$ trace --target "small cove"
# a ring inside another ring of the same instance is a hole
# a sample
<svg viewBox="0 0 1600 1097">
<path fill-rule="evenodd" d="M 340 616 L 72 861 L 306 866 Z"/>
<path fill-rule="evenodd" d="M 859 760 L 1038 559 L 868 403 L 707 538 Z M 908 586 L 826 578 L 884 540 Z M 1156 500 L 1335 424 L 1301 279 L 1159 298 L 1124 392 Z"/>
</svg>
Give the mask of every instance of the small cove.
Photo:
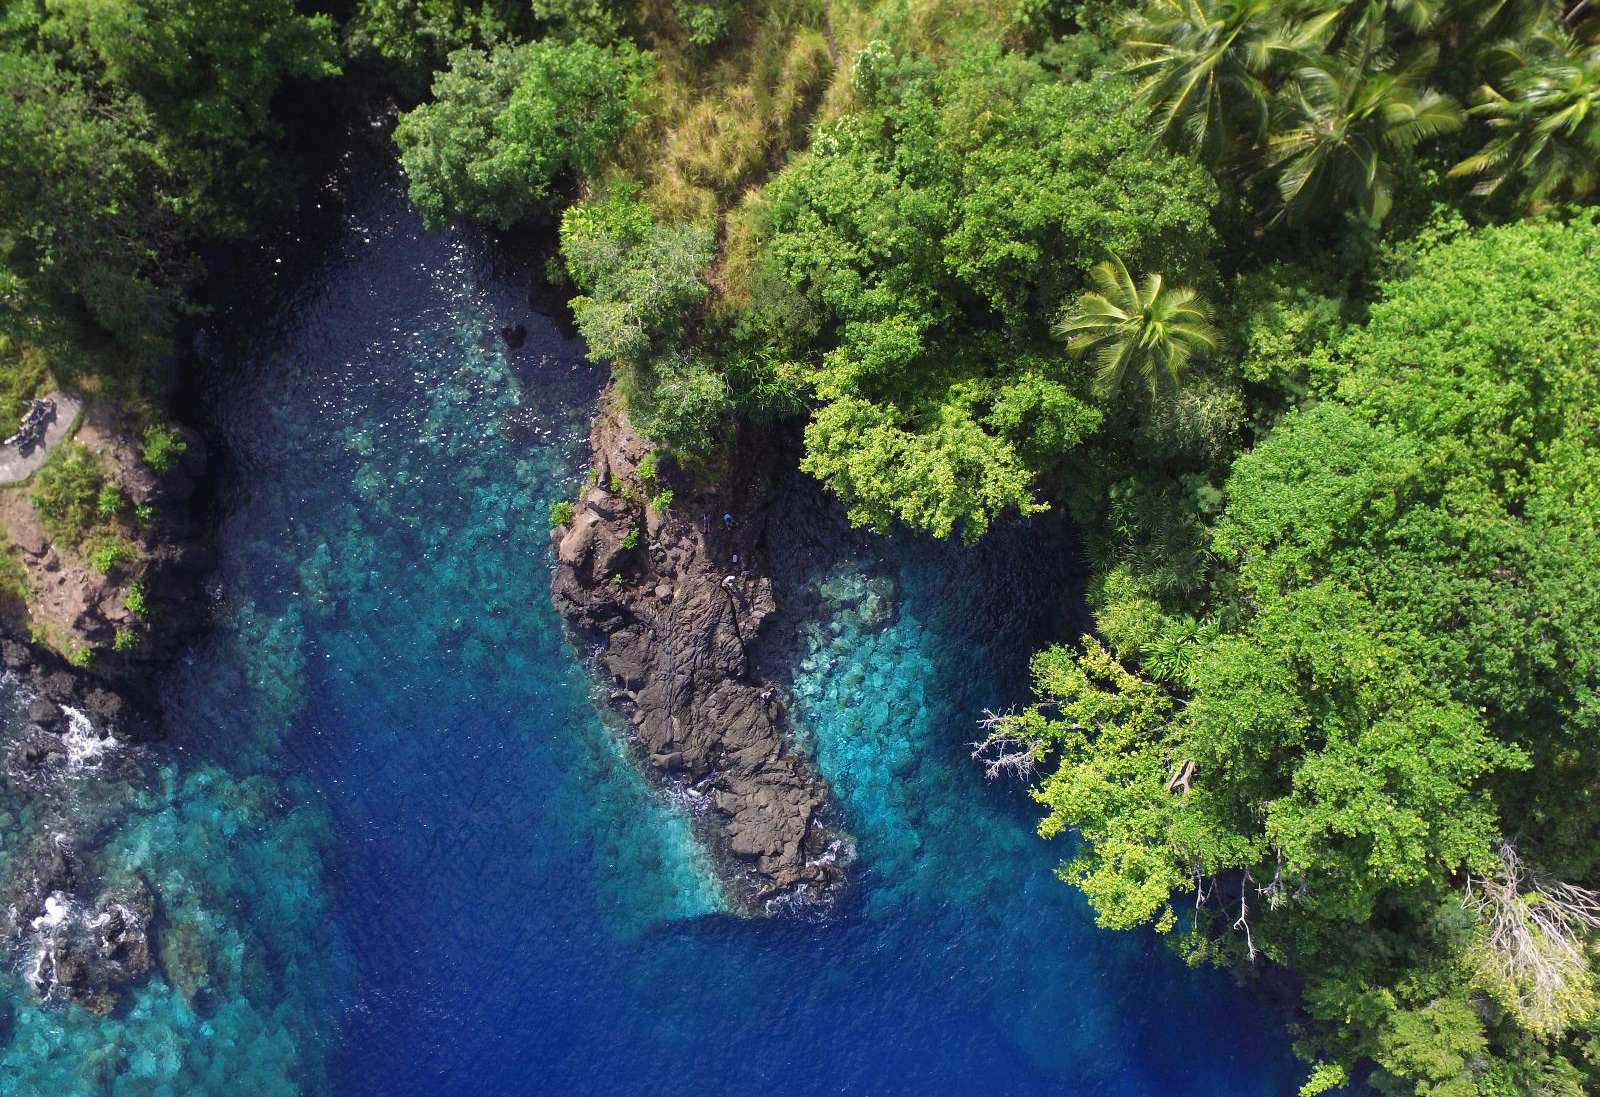
<svg viewBox="0 0 1600 1097">
<path fill-rule="evenodd" d="M 1022 529 L 1009 530 L 974 556 L 951 546 L 873 541 L 817 570 L 817 614 L 796 639 L 792 667 L 795 725 L 815 750 L 861 853 L 848 899 L 831 921 L 749 921 L 726 916 L 678 805 L 646 786 L 601 718 L 549 601 L 545 513 L 580 483 L 586 423 L 603 378 L 470 240 L 424 233 L 391 176 L 351 203 L 338 240 L 266 328 L 213 339 L 206 352 L 219 377 L 207 401 L 231 456 L 219 527 L 218 628 L 167 682 L 171 740 L 128 764 L 68 776 L 60 783 L 123 781 L 129 790 L 109 814 L 99 868 L 134 863 L 189 900 L 168 918 L 188 924 L 213 986 L 197 997 L 153 980 L 126 1015 L 105 1022 L 17 1001 L 0 1094 L 338 1094 L 342 1097 L 507 1094 L 1283 1094 L 1298 1082 L 1277 1019 L 1217 973 L 1188 971 L 1153 938 L 1096 931 L 1085 905 L 1051 871 L 1064 852 L 1032 836 L 1033 809 L 1018 791 L 988 788 L 963 747 L 983 710 L 1024 700 L 1026 660 L 1060 609 L 1030 593 L 1053 575 Z M 494 333 L 512 322 L 529 326 L 527 342 L 509 351 Z M 515 445 L 498 430 L 502 411 L 520 407 Z"/>
</svg>

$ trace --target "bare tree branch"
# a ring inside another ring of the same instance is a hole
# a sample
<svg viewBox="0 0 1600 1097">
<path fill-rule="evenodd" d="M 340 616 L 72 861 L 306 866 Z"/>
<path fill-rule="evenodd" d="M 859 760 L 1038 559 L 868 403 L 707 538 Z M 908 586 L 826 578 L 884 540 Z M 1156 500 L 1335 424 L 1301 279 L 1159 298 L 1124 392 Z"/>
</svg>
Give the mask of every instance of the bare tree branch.
<svg viewBox="0 0 1600 1097">
<path fill-rule="evenodd" d="M 971 757 L 983 763 L 986 779 L 993 780 L 1005 774 L 1027 781 L 1032 779 L 1039 760 L 1039 751 L 1036 744 L 1017 733 L 1017 721 L 1014 713 L 999 714 L 987 709 L 978 725 L 985 733 L 983 738 L 970 744 L 972 748 Z"/>
<path fill-rule="evenodd" d="M 1516 1006 L 1533 1028 L 1550 1034 L 1564 1027 L 1565 1001 L 1591 978 L 1586 938 L 1600 927 L 1600 892 L 1540 877 L 1522 861 L 1512 841 L 1505 840 L 1498 849 L 1499 867 L 1488 877 L 1469 876 L 1462 902 L 1484 922 L 1488 966 L 1517 997 Z"/>
</svg>

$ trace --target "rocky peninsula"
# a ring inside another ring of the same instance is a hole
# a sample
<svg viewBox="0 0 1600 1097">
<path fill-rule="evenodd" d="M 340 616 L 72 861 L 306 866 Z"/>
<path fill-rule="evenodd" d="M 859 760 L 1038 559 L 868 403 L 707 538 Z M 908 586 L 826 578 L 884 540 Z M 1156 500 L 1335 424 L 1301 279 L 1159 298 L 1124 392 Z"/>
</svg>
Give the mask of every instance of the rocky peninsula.
<svg viewBox="0 0 1600 1097">
<path fill-rule="evenodd" d="M 555 605 L 595 663 L 611 707 L 626 723 L 640 765 L 690 800 L 699 832 L 721 865 L 729 905 L 751 914 L 828 906 L 844 883 L 850 843 L 833 822 L 829 794 L 810 757 L 796 746 L 787 728 L 781 686 L 760 676 L 764 629 L 778 609 L 767 561 L 769 529 L 782 513 L 781 464 L 770 450 L 736 441 L 720 476 L 692 476 L 668 458 L 658 460 L 649 442 L 635 433 L 616 393 L 608 392 L 591 429 L 591 480 L 571 515 L 551 532 L 558 556 L 551 586 Z"/>
</svg>

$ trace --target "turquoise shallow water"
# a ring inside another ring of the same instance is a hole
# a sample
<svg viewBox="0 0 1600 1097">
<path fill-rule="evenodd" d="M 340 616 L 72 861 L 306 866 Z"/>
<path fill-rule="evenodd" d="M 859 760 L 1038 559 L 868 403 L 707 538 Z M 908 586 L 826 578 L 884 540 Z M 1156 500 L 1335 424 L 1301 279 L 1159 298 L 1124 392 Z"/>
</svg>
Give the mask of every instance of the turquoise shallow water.
<svg viewBox="0 0 1600 1097">
<path fill-rule="evenodd" d="M 938 544 L 861 542 L 813 575 L 817 611 L 793 643 L 794 720 L 833 786 L 860 853 L 846 902 L 828 922 L 751 922 L 726 915 L 678 806 L 642 781 L 601 719 L 548 601 L 547 507 L 578 484 L 587 418 L 601 379 L 468 240 L 424 234 L 391 179 L 354 204 L 328 257 L 306 280 L 283 285 L 270 323 L 213 336 L 206 353 L 219 380 L 207 399 L 231 456 L 220 523 L 219 628 L 169 680 L 170 743 L 102 760 L 6 802 L 6 811 L 97 813 L 95 873 L 144 872 L 161 893 L 168 968 L 109 1021 L 29 999 L 11 978 L 12 1035 L 0 1050 L 0 1094 L 291 1094 L 391 1097 L 502 1094 L 1283 1094 L 1298 1081 L 1274 1020 L 1220 976 L 1190 972 L 1148 936 L 1101 934 L 1052 869 L 1061 854 L 1032 837 L 1033 809 L 1016 789 L 987 788 L 964 748 L 983 709 L 1023 700 L 1025 657 L 1061 614 L 1043 590 L 1061 574 L 1036 530 L 1008 530 L 976 555 Z M 492 333 L 514 321 L 530 326 L 528 343 L 511 352 Z M 500 431 L 501 413 L 518 406 L 518 432 Z"/>
</svg>

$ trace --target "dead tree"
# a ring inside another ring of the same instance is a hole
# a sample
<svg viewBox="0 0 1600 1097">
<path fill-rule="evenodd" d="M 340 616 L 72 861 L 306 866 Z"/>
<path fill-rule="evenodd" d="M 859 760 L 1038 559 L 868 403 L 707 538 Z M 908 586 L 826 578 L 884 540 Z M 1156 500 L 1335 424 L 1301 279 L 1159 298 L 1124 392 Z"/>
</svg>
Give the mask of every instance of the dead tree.
<svg viewBox="0 0 1600 1097">
<path fill-rule="evenodd" d="M 1497 869 L 1487 877 L 1468 876 L 1463 903 L 1479 917 L 1484 927 L 1487 965 L 1517 997 L 1515 1007 L 1534 1029 L 1552 1034 L 1565 1027 L 1566 1002 L 1591 978 L 1586 938 L 1600 927 L 1600 892 L 1540 877 L 1523 862 L 1511 840 L 1500 843 Z"/>
<path fill-rule="evenodd" d="M 1018 733 L 1016 716 L 1012 713 L 999 714 L 987 709 L 978 725 L 985 734 L 983 738 L 970 744 L 972 748 L 971 757 L 983 764 L 986 779 L 992 780 L 1003 775 L 1013 776 L 1025 781 L 1031 780 L 1040 759 L 1040 750 L 1037 744 Z"/>
</svg>

